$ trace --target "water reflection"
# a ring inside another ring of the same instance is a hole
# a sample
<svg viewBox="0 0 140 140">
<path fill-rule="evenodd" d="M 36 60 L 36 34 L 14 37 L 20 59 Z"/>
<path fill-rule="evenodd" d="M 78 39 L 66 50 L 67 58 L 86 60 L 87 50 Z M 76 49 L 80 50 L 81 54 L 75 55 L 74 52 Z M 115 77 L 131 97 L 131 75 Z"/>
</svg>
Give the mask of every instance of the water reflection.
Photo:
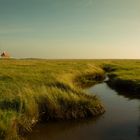
<svg viewBox="0 0 140 140">
<path fill-rule="evenodd" d="M 110 88 L 116 91 L 118 95 L 121 95 L 131 100 L 134 99 L 140 99 L 140 95 L 138 93 L 134 93 L 129 91 L 126 91 L 122 89 L 120 89 L 111 84 L 110 81 L 106 81 L 106 82 Z"/>
<path fill-rule="evenodd" d="M 55 122 L 41 123 L 37 125 L 32 133 L 32 135 L 30 135 L 26 138 L 33 140 L 51 140 L 65 140 L 65 139 L 69 140 L 73 139 L 74 140 L 78 140 L 77 137 L 81 140 L 85 140 L 85 138 L 81 138 L 82 134 L 87 133 L 88 135 L 88 129 L 87 130 L 84 128 L 88 128 L 91 125 L 91 126 L 98 122 L 99 121 L 101 117 L 98 117 L 95 119 L 82 120 L 76 121 L 65 121 L 67 122 L 59 121 Z M 89 136 L 91 136 L 90 134 Z"/>
</svg>

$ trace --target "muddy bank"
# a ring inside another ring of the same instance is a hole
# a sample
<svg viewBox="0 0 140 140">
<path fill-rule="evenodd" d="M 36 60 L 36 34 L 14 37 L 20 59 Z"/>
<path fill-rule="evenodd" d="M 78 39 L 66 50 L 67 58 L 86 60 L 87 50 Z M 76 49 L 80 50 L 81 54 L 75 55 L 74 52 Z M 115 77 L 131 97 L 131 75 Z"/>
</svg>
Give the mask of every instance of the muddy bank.
<svg viewBox="0 0 140 140">
<path fill-rule="evenodd" d="M 139 98 L 140 100 L 140 83 L 136 81 L 131 80 L 127 80 L 121 79 L 116 76 L 115 76 L 112 74 L 108 74 L 109 78 L 109 82 L 108 80 L 107 83 L 112 89 L 114 89 L 120 93 L 118 94 L 121 94 L 130 98 Z"/>
<path fill-rule="evenodd" d="M 140 98 L 140 79 L 136 78 L 140 75 L 137 74 L 137 76 L 135 75 L 134 77 L 132 76 L 134 70 L 128 69 L 123 67 L 122 65 L 120 66 L 108 64 L 107 64 L 103 66 L 103 70 L 107 73 L 108 78 L 109 76 L 109 81 L 108 79 L 107 83 L 110 87 L 111 88 L 117 91 L 118 91 L 118 93 L 127 97 L 132 98 Z M 129 71 L 132 71 L 132 74 L 130 73 L 126 73 Z"/>
</svg>

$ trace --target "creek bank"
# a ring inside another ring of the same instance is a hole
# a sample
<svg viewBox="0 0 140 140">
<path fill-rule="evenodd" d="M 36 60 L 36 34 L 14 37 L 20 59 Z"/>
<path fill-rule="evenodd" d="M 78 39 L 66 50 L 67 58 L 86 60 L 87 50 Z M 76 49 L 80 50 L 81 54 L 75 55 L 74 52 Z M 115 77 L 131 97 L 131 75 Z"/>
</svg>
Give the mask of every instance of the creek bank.
<svg viewBox="0 0 140 140">
<path fill-rule="evenodd" d="M 107 82 L 107 83 L 111 88 L 116 90 L 117 91 L 121 94 L 128 97 L 133 98 L 139 98 L 140 100 L 140 83 L 137 82 L 132 80 L 127 80 L 119 78 L 116 77 L 118 76 L 114 77 L 114 75 L 108 75 L 110 80 L 108 81 Z"/>
<path fill-rule="evenodd" d="M 103 69 L 107 74 L 108 78 L 109 76 L 109 81 L 108 79 L 107 83 L 110 87 L 111 88 L 116 90 L 117 92 L 118 90 L 118 93 L 128 97 L 131 98 L 139 98 L 140 100 L 140 79 L 139 81 L 137 80 L 129 79 L 125 79 L 122 77 L 120 76 L 122 75 L 117 74 L 118 68 L 112 65 L 106 65 L 102 67 L 104 68 Z"/>
<path fill-rule="evenodd" d="M 76 76 L 73 82 L 75 83 L 75 87 L 77 88 L 72 88 L 69 84 L 61 82 L 59 82 L 52 84 L 48 85 L 52 88 L 54 87 L 57 88 L 57 92 L 59 88 L 64 95 L 68 94 L 70 96 L 71 100 L 70 100 L 67 98 L 58 100 L 59 104 L 59 108 L 49 108 L 46 106 L 47 100 L 45 100 L 43 104 L 42 102 L 40 107 L 39 105 L 40 110 L 44 113 L 40 113 L 40 119 L 38 120 L 45 122 L 51 121 L 68 120 L 75 120 L 89 118 L 96 117 L 103 114 L 105 111 L 104 107 L 99 99 L 95 96 L 88 94 L 87 94 L 82 90 L 85 88 L 90 87 L 101 82 L 105 79 L 105 76 L 103 72 L 99 73 L 87 73 Z M 55 92 L 55 91 L 53 91 L 53 95 Z M 60 93 L 58 93 L 58 94 L 62 94 Z M 42 109 L 43 107 L 43 111 Z"/>
<path fill-rule="evenodd" d="M 97 84 L 103 82 L 106 77 L 105 73 L 102 71 L 103 72 L 95 73 L 87 73 L 89 74 L 85 73 L 87 74 L 78 75 L 75 79 L 74 81 L 77 85 L 78 86 L 82 88 L 88 88 Z"/>
</svg>

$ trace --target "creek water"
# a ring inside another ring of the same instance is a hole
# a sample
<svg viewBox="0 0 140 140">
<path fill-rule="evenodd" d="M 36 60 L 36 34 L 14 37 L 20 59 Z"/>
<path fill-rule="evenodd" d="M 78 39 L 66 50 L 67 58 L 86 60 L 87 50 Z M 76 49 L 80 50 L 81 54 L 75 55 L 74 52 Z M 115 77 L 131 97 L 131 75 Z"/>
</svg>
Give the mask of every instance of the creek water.
<svg viewBox="0 0 140 140">
<path fill-rule="evenodd" d="M 105 107 L 106 111 L 103 115 L 97 118 L 79 121 L 54 122 L 51 122 L 39 124 L 34 127 L 32 132 L 27 136 L 27 140 L 140 140 L 140 100 L 138 99 L 130 99 L 120 95 L 115 91 L 110 88 L 105 82 L 103 82 L 92 87 L 87 90 L 86 91 L 91 94 L 96 94 L 100 99 Z"/>
</svg>

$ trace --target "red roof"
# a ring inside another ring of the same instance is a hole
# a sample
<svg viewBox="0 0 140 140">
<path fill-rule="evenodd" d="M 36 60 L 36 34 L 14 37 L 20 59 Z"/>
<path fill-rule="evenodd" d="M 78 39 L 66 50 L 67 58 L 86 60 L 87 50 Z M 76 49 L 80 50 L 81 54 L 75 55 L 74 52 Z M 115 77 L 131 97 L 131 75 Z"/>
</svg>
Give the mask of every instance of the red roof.
<svg viewBox="0 0 140 140">
<path fill-rule="evenodd" d="M 1 57 L 9 58 L 10 56 L 7 52 L 3 52 L 1 55 Z"/>
</svg>

